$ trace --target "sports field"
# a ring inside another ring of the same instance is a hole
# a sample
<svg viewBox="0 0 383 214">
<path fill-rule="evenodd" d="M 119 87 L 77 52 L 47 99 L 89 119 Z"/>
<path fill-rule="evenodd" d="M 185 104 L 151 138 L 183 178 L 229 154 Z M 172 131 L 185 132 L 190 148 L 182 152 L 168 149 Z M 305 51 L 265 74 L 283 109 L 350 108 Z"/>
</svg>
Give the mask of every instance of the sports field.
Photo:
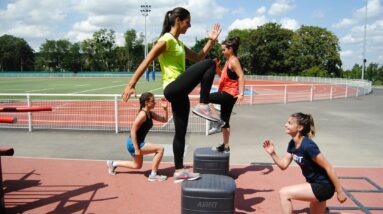
<svg viewBox="0 0 383 214">
<path fill-rule="evenodd" d="M 55 94 L 121 94 L 126 85 L 131 77 L 0 77 L 0 93 L 32 93 Z M 147 81 L 142 77 L 135 87 L 138 92 L 149 91 L 155 94 L 162 94 L 162 84 L 160 79 L 153 81 Z"/>
</svg>

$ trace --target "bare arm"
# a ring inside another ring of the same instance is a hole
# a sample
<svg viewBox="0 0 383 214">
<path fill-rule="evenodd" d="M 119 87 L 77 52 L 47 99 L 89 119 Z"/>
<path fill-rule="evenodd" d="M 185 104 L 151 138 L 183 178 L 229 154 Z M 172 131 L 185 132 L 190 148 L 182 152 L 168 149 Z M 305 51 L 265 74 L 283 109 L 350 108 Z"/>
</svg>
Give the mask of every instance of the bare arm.
<svg viewBox="0 0 383 214">
<path fill-rule="evenodd" d="M 338 201 L 342 203 L 346 201 L 347 199 L 347 198 L 342 188 L 339 180 L 331 164 L 327 161 L 322 153 L 320 153 L 314 158 L 313 159 L 318 165 L 325 169 L 327 174 L 334 185 L 337 193 L 337 197 Z"/>
<path fill-rule="evenodd" d="M 272 144 L 269 140 L 265 140 L 263 143 L 263 147 L 268 154 L 270 155 L 274 162 L 281 170 L 285 170 L 290 164 L 292 160 L 292 156 L 290 153 L 286 153 L 284 157 L 282 159 L 278 157 L 275 151 L 273 143 Z"/>
<path fill-rule="evenodd" d="M 164 111 L 164 115 L 163 116 L 156 114 L 158 113 L 152 112 L 152 115 L 153 119 L 164 123 L 168 121 L 168 103 L 166 99 L 164 98 L 162 98 L 161 101 L 161 107 L 162 107 Z"/>
<path fill-rule="evenodd" d="M 221 61 L 216 58 L 214 58 L 214 62 L 216 63 L 216 73 L 220 78 L 221 76 L 220 62 Z"/>
<path fill-rule="evenodd" d="M 124 90 L 122 96 L 123 101 L 127 102 L 128 100 L 132 94 L 136 94 L 135 87 L 136 84 L 149 65 L 150 64 L 151 64 L 153 60 L 157 58 L 162 52 L 166 50 L 166 43 L 163 41 L 158 41 L 148 54 L 147 56 L 141 63 L 130 80 L 128 84 Z"/>
<path fill-rule="evenodd" d="M 237 74 L 239 83 L 239 95 L 237 96 L 239 101 L 239 102 L 243 102 L 242 101 L 244 97 L 244 83 L 245 85 L 244 73 L 240 64 L 239 60 L 236 58 L 235 58 L 230 62 L 230 66 L 233 71 Z"/>
<path fill-rule="evenodd" d="M 145 123 L 146 117 L 146 116 L 145 112 L 141 111 L 140 111 L 135 120 L 133 123 L 132 127 L 130 132 L 133 144 L 135 151 L 135 155 L 140 155 L 141 153 L 137 140 L 137 131 L 141 126 L 144 121 Z"/>
<path fill-rule="evenodd" d="M 186 58 L 190 60 L 190 61 L 197 62 L 205 58 L 212 46 L 213 46 L 222 30 L 219 24 L 214 24 L 211 31 L 208 32 L 208 41 L 198 54 L 196 53 L 190 49 L 185 46 L 185 48 Z"/>
</svg>

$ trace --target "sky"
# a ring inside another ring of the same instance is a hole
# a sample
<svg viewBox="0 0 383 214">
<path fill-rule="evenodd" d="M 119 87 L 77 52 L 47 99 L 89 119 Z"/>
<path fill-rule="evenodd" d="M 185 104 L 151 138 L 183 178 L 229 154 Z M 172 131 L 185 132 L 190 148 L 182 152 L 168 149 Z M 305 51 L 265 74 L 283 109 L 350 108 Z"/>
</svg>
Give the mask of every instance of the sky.
<svg viewBox="0 0 383 214">
<path fill-rule="evenodd" d="M 189 10 L 191 14 L 191 27 L 186 34 L 179 38 L 190 47 L 194 45 L 195 41 L 206 37 L 206 33 L 214 23 L 219 23 L 223 30 L 219 38 L 220 42 L 227 36 L 228 32 L 234 29 L 254 29 L 268 22 L 277 22 L 287 29 L 296 30 L 302 25 L 316 26 L 327 29 L 336 35 L 340 41 L 342 65 L 342 69 L 351 69 L 355 63 L 362 64 L 364 54 L 368 64 L 374 62 L 383 65 L 383 0 L 146 0 L 29 0 L 0 0 L 0 36 L 7 34 L 25 39 L 37 53 L 41 44 L 48 40 L 67 39 L 72 42 L 78 42 L 91 37 L 94 32 L 103 28 L 110 29 L 115 32 L 117 45 L 124 46 L 124 34 L 127 30 L 134 29 L 139 33 L 145 33 L 145 17 L 140 13 L 141 5 L 147 4 L 151 6 L 151 10 L 146 18 L 146 33 L 148 42 L 155 40 L 161 32 L 164 15 L 167 11 L 179 6 L 183 7 Z M 365 18 L 367 5 L 367 19 Z"/>
</svg>

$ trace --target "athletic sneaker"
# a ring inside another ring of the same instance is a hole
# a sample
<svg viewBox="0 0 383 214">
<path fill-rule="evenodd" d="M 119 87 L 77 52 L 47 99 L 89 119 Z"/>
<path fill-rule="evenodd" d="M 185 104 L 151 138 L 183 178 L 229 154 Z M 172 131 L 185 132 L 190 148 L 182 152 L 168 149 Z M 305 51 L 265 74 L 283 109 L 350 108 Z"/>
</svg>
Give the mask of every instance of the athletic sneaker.
<svg viewBox="0 0 383 214">
<path fill-rule="evenodd" d="M 198 104 L 192 111 L 193 113 L 201 117 L 214 122 L 217 122 L 221 119 L 219 118 L 213 114 L 211 109 L 210 105 L 206 105 Z"/>
<path fill-rule="evenodd" d="M 117 168 L 115 167 L 113 167 L 113 161 L 112 160 L 108 160 L 106 163 L 108 167 L 108 173 L 111 175 L 116 175 L 115 169 Z"/>
<path fill-rule="evenodd" d="M 230 149 L 229 145 L 228 147 L 224 147 L 226 146 L 223 144 L 220 145 L 216 147 L 213 147 L 212 150 L 215 151 L 227 153 L 230 153 Z"/>
<path fill-rule="evenodd" d="M 209 135 L 221 132 L 222 127 L 226 124 L 223 120 L 221 120 L 217 122 L 212 122 L 212 127 L 208 132 Z"/>
<path fill-rule="evenodd" d="M 156 175 L 152 176 L 154 175 L 149 175 L 148 180 L 149 181 L 153 182 L 154 181 L 163 181 L 167 179 L 167 176 L 163 175 Z"/>
<path fill-rule="evenodd" d="M 198 173 L 189 172 L 188 170 L 184 169 L 178 172 L 175 172 L 173 178 L 174 176 L 174 182 L 177 183 L 181 182 L 185 180 L 195 180 L 199 178 L 200 178 L 200 174 Z"/>
</svg>

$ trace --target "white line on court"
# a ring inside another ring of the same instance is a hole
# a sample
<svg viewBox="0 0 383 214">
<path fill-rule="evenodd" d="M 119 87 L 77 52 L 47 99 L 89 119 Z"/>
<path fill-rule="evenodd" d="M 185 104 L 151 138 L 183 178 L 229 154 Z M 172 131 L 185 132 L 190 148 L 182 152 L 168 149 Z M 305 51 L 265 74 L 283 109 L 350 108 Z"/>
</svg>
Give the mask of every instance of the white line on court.
<svg viewBox="0 0 383 214">
<path fill-rule="evenodd" d="M 44 89 L 39 89 L 26 91 L 26 92 L 30 92 L 43 91 L 55 89 L 56 88 L 48 88 Z"/>
</svg>

